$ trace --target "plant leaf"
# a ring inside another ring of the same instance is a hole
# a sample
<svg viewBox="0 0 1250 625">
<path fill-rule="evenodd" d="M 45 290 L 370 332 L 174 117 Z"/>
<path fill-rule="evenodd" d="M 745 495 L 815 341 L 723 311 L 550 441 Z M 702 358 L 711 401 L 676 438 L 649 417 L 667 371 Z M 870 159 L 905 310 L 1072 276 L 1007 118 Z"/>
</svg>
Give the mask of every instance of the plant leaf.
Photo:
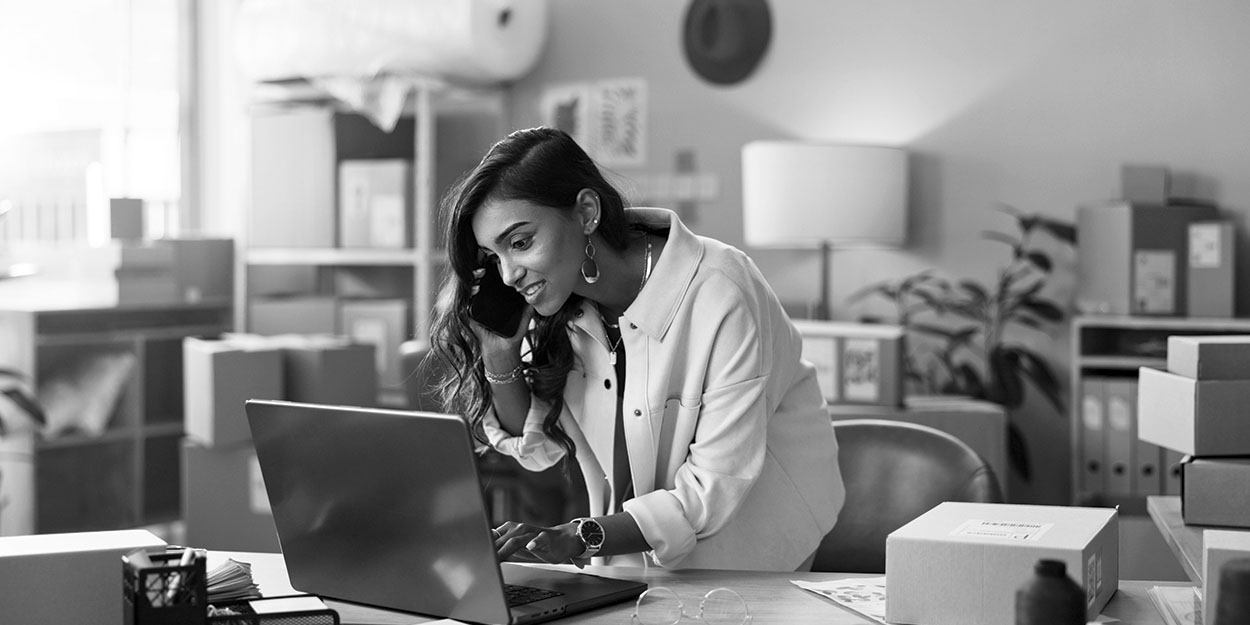
<svg viewBox="0 0 1250 625">
<path fill-rule="evenodd" d="M 1023 308 L 1047 321 L 1054 322 L 1058 322 L 1062 320 L 1065 315 L 1064 311 L 1055 304 L 1047 300 L 1035 297 L 1030 295 L 1021 300 L 1020 304 Z"/>
<path fill-rule="evenodd" d="M 1002 346 L 996 346 L 990 350 L 987 360 L 991 381 L 992 397 L 1006 408 L 1014 409 L 1022 405 L 1024 397 L 1023 385 L 1021 380 L 1020 361 L 1018 355 L 1010 349 Z"/>
<path fill-rule="evenodd" d="M 1053 407 L 1061 414 L 1065 414 L 1066 410 L 1060 390 L 1060 381 L 1050 366 L 1043 358 L 1031 351 L 1020 347 L 1013 347 L 1012 349 L 1017 355 L 1021 363 L 1021 370 L 1043 394 Z"/>
<path fill-rule="evenodd" d="M 1035 267 L 1044 272 L 1049 273 L 1052 269 L 1053 265 L 1049 256 L 1043 252 L 1031 251 L 1025 254 L 1025 256 Z"/>
<path fill-rule="evenodd" d="M 1008 439 L 1008 457 L 1011 468 L 1026 482 L 1031 480 L 1031 461 L 1025 439 L 1017 425 L 1009 420 L 1007 429 Z"/>
</svg>

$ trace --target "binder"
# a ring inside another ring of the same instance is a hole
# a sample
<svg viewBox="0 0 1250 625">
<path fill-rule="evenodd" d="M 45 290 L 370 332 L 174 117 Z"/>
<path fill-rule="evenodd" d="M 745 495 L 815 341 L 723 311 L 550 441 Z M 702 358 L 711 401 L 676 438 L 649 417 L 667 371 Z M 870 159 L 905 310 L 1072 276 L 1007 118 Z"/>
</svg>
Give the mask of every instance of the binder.
<svg viewBox="0 0 1250 625">
<path fill-rule="evenodd" d="M 1180 495 L 1182 478 L 1181 467 L 1181 462 L 1184 457 L 1183 453 L 1165 448 L 1161 448 L 1162 450 L 1163 462 L 1161 470 L 1162 476 L 1162 494 L 1167 495 Z"/>
<path fill-rule="evenodd" d="M 1105 431 L 1105 379 L 1088 376 L 1081 380 L 1081 400 L 1080 415 L 1082 431 L 1081 446 L 1081 466 L 1078 492 L 1091 495 L 1102 495 L 1106 490 Z"/>
<path fill-rule="evenodd" d="M 1111 378 L 1105 382 L 1106 460 L 1108 464 L 1107 485 L 1107 495 L 1123 497 L 1134 495 L 1135 460 L 1137 443 L 1136 410 L 1136 393 L 1137 381 L 1130 379 Z"/>
<path fill-rule="evenodd" d="M 1159 495 L 1162 491 L 1163 472 L 1162 465 L 1162 449 L 1155 444 L 1137 439 L 1135 468 L 1134 494 L 1140 496 Z"/>
</svg>

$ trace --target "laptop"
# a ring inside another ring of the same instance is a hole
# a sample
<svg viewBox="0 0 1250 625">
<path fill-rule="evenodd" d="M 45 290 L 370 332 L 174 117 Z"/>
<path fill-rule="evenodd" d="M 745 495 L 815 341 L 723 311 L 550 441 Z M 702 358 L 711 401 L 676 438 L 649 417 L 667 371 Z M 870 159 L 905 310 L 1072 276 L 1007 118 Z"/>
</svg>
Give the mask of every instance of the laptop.
<svg viewBox="0 0 1250 625">
<path fill-rule="evenodd" d="M 492 625 L 532 624 L 634 598 L 647 589 L 644 583 L 498 561 L 477 470 L 474 442 L 466 421 L 456 415 L 251 399 L 244 406 L 292 588 L 333 600 Z"/>
</svg>

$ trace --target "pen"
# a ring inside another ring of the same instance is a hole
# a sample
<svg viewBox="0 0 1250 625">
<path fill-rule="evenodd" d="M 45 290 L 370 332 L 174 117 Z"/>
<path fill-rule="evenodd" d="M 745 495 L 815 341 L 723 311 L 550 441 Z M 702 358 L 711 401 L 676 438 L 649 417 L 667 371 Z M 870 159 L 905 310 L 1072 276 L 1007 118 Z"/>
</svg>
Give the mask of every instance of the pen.
<svg viewBox="0 0 1250 625">
<path fill-rule="evenodd" d="M 166 592 L 165 601 L 165 605 L 171 605 L 181 584 L 182 576 L 178 572 L 171 575 L 169 587 Z M 189 547 L 185 547 L 182 553 L 178 566 L 186 566 L 192 563 L 194 556 L 194 551 Z"/>
</svg>

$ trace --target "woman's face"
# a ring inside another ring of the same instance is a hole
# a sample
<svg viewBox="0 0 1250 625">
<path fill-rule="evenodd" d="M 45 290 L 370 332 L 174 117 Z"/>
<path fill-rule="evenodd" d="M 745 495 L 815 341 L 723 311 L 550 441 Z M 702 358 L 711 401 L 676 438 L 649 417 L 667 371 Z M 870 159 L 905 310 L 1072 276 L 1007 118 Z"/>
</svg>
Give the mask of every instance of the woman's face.
<svg viewBox="0 0 1250 625">
<path fill-rule="evenodd" d="M 563 211 L 521 200 L 488 201 L 481 206 L 472 219 L 473 233 L 479 247 L 492 261 L 497 262 L 503 281 L 520 292 L 539 314 L 548 316 L 558 311 L 580 282 L 580 265 L 584 258 L 586 235 L 577 211 Z"/>
</svg>

